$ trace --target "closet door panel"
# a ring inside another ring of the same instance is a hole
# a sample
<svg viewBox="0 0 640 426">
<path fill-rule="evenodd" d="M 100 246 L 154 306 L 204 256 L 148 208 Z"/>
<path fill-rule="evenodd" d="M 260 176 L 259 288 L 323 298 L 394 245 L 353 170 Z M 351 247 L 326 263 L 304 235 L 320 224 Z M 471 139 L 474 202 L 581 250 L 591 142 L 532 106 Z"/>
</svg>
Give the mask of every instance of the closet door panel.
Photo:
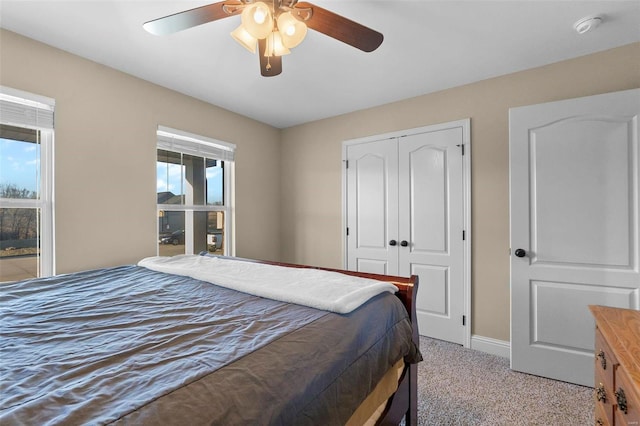
<svg viewBox="0 0 640 426">
<path fill-rule="evenodd" d="M 462 127 L 455 126 L 448 128 L 439 128 L 433 131 L 410 135 L 399 139 L 399 233 L 401 242 L 406 241 L 406 246 L 400 246 L 399 253 L 400 275 L 418 274 L 420 281 L 417 305 L 417 313 L 420 334 L 462 344 L 464 337 L 463 312 L 463 298 L 464 292 L 462 275 L 463 271 L 463 209 L 462 154 L 463 132 Z"/>
<path fill-rule="evenodd" d="M 403 184 L 409 186 L 409 216 L 402 215 L 402 220 L 406 218 L 410 221 L 409 228 L 412 252 L 437 253 L 446 254 L 448 250 L 448 200 L 447 151 L 442 147 L 426 145 L 407 153 L 409 164 L 409 182 Z"/>
<path fill-rule="evenodd" d="M 398 244 L 389 243 L 398 239 L 398 169 L 397 142 L 384 140 L 352 145 L 347 148 L 347 227 L 349 233 L 347 239 L 348 263 L 347 268 L 364 272 L 398 275 Z"/>
</svg>

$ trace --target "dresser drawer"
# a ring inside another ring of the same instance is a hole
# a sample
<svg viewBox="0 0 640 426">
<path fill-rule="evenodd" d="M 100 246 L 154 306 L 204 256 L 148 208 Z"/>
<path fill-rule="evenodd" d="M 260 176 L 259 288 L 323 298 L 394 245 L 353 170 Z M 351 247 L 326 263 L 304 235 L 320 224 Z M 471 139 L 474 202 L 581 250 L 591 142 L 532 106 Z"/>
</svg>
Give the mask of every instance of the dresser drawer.
<svg viewBox="0 0 640 426">
<path fill-rule="evenodd" d="M 594 379 L 594 399 L 596 408 L 596 412 L 599 410 L 601 414 L 602 418 L 605 422 L 604 424 L 614 424 L 614 413 L 615 397 L 613 389 L 613 384 L 609 387 L 605 382 L 605 372 L 596 368 Z M 613 370 L 612 366 L 607 369 Z M 613 381 L 612 377 L 611 381 Z"/>
<path fill-rule="evenodd" d="M 632 386 L 631 381 L 623 368 L 617 368 L 616 372 L 615 399 L 614 405 L 615 425 L 632 425 L 636 426 L 640 425 L 640 396 L 636 393 L 636 389 Z"/>
<path fill-rule="evenodd" d="M 613 352 L 598 327 L 596 327 L 595 340 L 595 373 L 597 377 L 599 375 L 604 382 L 606 389 L 612 390 L 614 386 L 614 371 L 618 363 L 618 362 Z"/>
<path fill-rule="evenodd" d="M 605 411 L 608 408 L 603 404 L 596 401 L 595 408 L 595 426 L 607 426 L 611 425 L 610 419 L 613 418 L 613 407 L 610 403 L 608 407 L 609 411 L 610 416 L 606 414 Z M 596 385 L 597 387 L 597 382 Z"/>
</svg>

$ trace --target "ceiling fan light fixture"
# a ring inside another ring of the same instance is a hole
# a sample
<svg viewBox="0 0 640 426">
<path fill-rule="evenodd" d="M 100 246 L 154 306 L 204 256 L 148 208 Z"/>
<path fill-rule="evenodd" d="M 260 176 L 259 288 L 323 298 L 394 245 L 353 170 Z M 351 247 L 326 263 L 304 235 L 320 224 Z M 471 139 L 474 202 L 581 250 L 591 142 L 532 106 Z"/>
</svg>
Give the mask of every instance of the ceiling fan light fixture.
<svg viewBox="0 0 640 426">
<path fill-rule="evenodd" d="M 241 45 L 245 48 L 252 53 L 256 53 L 257 39 L 247 32 L 242 24 L 229 34 Z"/>
<path fill-rule="evenodd" d="M 273 31 L 270 36 L 266 38 L 266 49 L 264 55 L 265 57 L 276 56 L 282 56 L 291 53 L 289 49 L 283 44 L 281 34 L 277 31 Z"/>
<path fill-rule="evenodd" d="M 311 29 L 365 52 L 371 52 L 377 49 L 383 41 L 383 34 L 328 10 L 310 3 L 294 0 L 220 0 L 215 3 L 186 10 L 146 22 L 143 27 L 152 34 L 165 35 L 188 29 L 196 26 L 234 16 L 240 15 L 242 24 L 231 32 L 231 36 L 240 44 L 250 52 L 258 51 L 261 75 L 267 77 L 279 75 L 282 71 L 282 56 L 290 53 L 289 49 L 295 47 L 305 39 L 307 31 Z"/>
<path fill-rule="evenodd" d="M 307 26 L 302 22 L 294 17 L 291 12 L 284 12 L 277 17 L 277 26 L 282 39 L 282 44 L 288 48 L 293 48 L 300 44 L 305 38 L 307 31 Z"/>
<path fill-rule="evenodd" d="M 273 31 L 273 18 L 269 8 L 264 2 L 256 2 L 245 7 L 241 15 L 242 24 L 247 32 L 257 39 L 262 39 L 268 36 Z"/>
</svg>

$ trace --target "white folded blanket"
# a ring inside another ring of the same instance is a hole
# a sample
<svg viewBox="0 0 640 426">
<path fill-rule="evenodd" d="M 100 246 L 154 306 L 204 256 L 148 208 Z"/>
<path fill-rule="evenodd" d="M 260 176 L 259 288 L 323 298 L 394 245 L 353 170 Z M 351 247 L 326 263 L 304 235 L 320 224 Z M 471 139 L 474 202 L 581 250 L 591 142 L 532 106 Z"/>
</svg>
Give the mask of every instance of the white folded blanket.
<svg viewBox="0 0 640 426">
<path fill-rule="evenodd" d="M 257 296 L 285 302 L 293 303 L 338 313 L 348 313 L 354 310 L 373 297 L 384 292 L 394 293 L 399 289 L 391 283 L 346 275 L 335 272 L 304 268 L 292 268 L 231 259 L 193 255 L 181 255 L 170 257 L 156 256 L 142 259 L 138 265 L 155 271 L 186 276 Z"/>
</svg>

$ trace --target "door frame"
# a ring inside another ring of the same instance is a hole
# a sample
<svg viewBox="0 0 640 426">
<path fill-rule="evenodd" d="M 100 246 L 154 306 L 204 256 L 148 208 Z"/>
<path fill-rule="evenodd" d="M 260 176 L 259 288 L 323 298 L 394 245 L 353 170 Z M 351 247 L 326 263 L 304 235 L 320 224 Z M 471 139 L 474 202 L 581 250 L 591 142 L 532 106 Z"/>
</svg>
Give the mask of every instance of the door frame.
<svg viewBox="0 0 640 426">
<path fill-rule="evenodd" d="M 464 347 L 471 347 L 472 314 L 471 307 L 471 251 L 472 241 L 471 218 L 471 135 L 470 131 L 471 119 L 467 118 L 459 120 L 397 131 L 381 134 L 346 140 L 342 144 L 342 219 L 341 223 L 342 235 L 342 245 L 343 269 L 348 265 L 347 258 L 348 254 L 346 229 L 347 228 L 347 147 L 354 145 L 388 139 L 400 138 L 406 136 L 458 127 L 462 127 L 464 153 L 462 157 L 463 207 L 463 223 L 465 234 L 463 257 L 463 314 L 466 319 L 463 343 Z"/>
</svg>

